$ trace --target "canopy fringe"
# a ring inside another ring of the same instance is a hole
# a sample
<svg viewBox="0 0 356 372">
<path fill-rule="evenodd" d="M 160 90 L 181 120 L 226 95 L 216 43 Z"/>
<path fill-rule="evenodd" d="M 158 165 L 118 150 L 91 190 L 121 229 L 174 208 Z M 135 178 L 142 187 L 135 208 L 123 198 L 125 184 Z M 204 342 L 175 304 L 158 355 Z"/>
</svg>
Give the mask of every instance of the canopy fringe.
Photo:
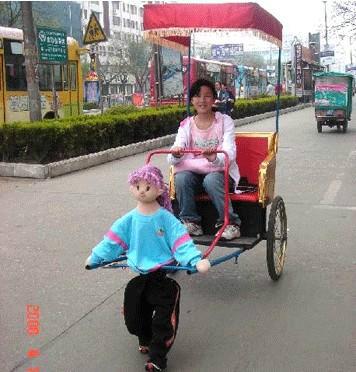
<svg viewBox="0 0 356 372">
<path fill-rule="evenodd" d="M 197 28 L 186 28 L 184 29 L 180 28 L 158 29 L 152 29 L 144 31 L 144 38 L 152 42 L 160 45 L 169 47 L 185 52 L 189 49 L 188 48 L 178 43 L 165 39 L 165 37 L 175 36 L 188 37 L 194 32 L 234 32 L 238 31 L 249 32 L 254 36 L 274 44 L 281 48 L 282 44 L 281 40 L 269 35 L 262 31 L 257 29 L 246 29 L 244 28 L 240 29 L 218 28 L 204 28 L 201 27 Z"/>
</svg>

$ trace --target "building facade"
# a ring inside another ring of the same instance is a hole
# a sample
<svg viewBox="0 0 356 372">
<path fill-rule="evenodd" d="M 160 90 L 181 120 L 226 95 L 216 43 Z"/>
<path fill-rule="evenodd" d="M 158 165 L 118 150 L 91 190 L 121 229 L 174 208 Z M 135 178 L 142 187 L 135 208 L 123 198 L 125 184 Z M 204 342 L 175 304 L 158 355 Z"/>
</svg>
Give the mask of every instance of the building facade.
<svg viewBox="0 0 356 372">
<path fill-rule="evenodd" d="M 99 74 L 103 82 L 103 95 L 108 97 L 110 103 L 129 103 L 131 96 L 135 91 L 135 77 L 122 73 L 114 69 L 115 61 L 121 57 L 121 47 L 131 41 L 138 41 L 142 39 L 143 23 L 143 6 L 141 1 L 81 1 L 82 22 L 83 36 L 91 15 L 94 13 L 107 37 L 109 41 L 99 43 L 95 46 L 91 46 L 91 51 L 97 53 Z"/>
</svg>

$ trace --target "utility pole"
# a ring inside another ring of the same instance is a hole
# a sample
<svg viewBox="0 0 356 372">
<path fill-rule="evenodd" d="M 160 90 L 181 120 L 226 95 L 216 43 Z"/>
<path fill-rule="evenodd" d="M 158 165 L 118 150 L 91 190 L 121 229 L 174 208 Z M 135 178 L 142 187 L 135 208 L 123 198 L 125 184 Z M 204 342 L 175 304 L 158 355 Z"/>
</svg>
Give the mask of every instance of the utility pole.
<svg viewBox="0 0 356 372">
<path fill-rule="evenodd" d="M 32 10 L 32 2 L 22 1 L 21 6 L 23 25 L 24 53 L 28 95 L 29 99 L 29 103 L 30 121 L 42 120 L 41 107 L 41 99 L 39 87 L 38 70 L 38 55 L 35 30 L 34 26 Z"/>
<path fill-rule="evenodd" d="M 327 1 L 325 0 L 323 1 L 324 5 L 325 21 L 325 47 L 328 48 L 328 36 L 327 19 L 327 10 L 326 5 Z"/>
<path fill-rule="evenodd" d="M 325 21 L 325 44 L 324 51 L 327 51 L 329 49 L 328 40 L 328 36 L 327 19 L 327 12 L 326 5 L 327 1 L 325 0 L 323 0 L 324 5 Z M 329 65 L 326 65 L 326 70 L 329 71 Z"/>
</svg>

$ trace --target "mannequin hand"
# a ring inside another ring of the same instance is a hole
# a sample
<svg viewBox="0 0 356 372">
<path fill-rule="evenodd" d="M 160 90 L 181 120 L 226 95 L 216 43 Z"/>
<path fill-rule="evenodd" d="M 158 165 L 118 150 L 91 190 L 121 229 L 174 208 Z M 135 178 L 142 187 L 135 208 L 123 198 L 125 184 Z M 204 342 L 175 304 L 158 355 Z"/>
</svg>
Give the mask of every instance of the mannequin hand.
<svg viewBox="0 0 356 372">
<path fill-rule="evenodd" d="M 196 268 L 199 273 L 205 273 L 210 269 L 211 265 L 208 259 L 203 259 L 199 261 L 198 261 L 196 265 Z"/>
<path fill-rule="evenodd" d="M 86 259 L 85 264 L 85 268 L 86 270 L 90 270 L 91 268 L 91 256 L 90 256 Z"/>
</svg>

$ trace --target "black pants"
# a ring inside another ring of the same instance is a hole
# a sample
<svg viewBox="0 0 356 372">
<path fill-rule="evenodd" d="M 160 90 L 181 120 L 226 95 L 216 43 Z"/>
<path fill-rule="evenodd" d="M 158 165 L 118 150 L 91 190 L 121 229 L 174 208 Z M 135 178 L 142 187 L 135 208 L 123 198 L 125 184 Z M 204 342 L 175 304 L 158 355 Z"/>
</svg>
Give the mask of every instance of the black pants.
<svg viewBox="0 0 356 372">
<path fill-rule="evenodd" d="M 138 336 L 140 345 L 149 347 L 149 352 L 150 360 L 158 365 L 162 368 L 166 368 L 167 359 L 166 356 L 174 341 L 178 327 L 179 315 L 180 287 L 177 282 L 172 279 L 167 277 L 165 272 L 161 271 L 157 271 L 146 275 L 141 275 L 134 278 L 127 284 L 124 297 L 124 310 L 125 322 L 129 332 L 134 335 Z"/>
</svg>

